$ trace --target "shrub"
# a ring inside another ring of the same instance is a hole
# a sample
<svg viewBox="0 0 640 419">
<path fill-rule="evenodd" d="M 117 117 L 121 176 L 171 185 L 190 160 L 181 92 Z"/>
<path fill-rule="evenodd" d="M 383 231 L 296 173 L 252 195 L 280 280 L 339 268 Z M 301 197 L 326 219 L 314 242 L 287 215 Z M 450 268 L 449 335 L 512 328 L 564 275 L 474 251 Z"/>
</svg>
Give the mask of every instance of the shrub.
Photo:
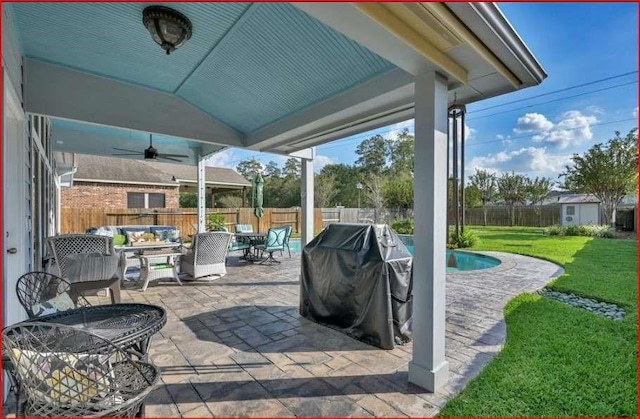
<svg viewBox="0 0 640 419">
<path fill-rule="evenodd" d="M 577 236 L 596 237 L 613 238 L 614 236 L 613 232 L 609 226 L 605 225 L 576 225 L 562 226 L 554 225 L 544 229 L 544 234 L 552 236 Z"/>
<path fill-rule="evenodd" d="M 213 213 L 208 216 L 207 223 L 207 229 L 210 231 L 224 231 L 225 227 L 226 218 L 225 218 L 224 214 L 217 213 Z"/>
<path fill-rule="evenodd" d="M 414 234 L 414 223 L 413 219 L 402 219 L 400 220 L 396 220 L 391 223 L 391 227 L 396 233 L 401 234 Z"/>
<path fill-rule="evenodd" d="M 472 247 L 477 244 L 479 240 L 477 236 L 472 230 L 466 230 L 457 235 L 454 232 L 451 237 L 451 245 L 455 246 L 454 248 L 465 248 Z"/>
<path fill-rule="evenodd" d="M 580 226 L 574 225 L 569 225 L 564 228 L 564 235 L 569 236 L 580 236 Z"/>
<path fill-rule="evenodd" d="M 545 235 L 556 236 L 564 235 L 564 230 L 562 226 L 557 225 L 553 225 L 544 229 L 544 233 Z"/>
</svg>

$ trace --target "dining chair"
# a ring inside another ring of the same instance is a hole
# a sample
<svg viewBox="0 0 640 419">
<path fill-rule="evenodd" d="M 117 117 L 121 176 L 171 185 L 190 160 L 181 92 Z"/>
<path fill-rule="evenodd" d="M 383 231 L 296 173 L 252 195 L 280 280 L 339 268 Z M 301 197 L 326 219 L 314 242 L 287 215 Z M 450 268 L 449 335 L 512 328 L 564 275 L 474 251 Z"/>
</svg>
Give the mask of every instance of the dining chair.
<svg viewBox="0 0 640 419">
<path fill-rule="evenodd" d="M 133 359 L 127 352 L 105 339 L 88 331 L 61 324 L 36 322 L 19 323 L 5 328 L 2 334 L 2 343 L 18 376 L 24 397 L 16 416 L 25 417 L 132 417 L 142 415 L 146 398 L 159 382 L 160 370 L 151 363 Z"/>
<path fill-rule="evenodd" d="M 262 253 L 266 252 L 269 254 L 267 258 L 259 263 L 262 264 L 269 262 L 270 264 L 277 263 L 282 263 L 273 257 L 273 253 L 277 251 L 283 252 L 285 248 L 285 241 L 289 226 L 284 227 L 273 227 L 269 229 L 264 243 L 255 246 L 256 250 Z"/>
</svg>

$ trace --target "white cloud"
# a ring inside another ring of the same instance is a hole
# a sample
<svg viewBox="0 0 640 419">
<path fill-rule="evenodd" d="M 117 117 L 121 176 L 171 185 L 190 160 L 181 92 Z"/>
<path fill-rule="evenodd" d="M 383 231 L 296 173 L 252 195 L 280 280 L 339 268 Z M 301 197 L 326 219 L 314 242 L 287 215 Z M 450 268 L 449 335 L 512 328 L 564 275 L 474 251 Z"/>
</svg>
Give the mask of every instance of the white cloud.
<svg viewBox="0 0 640 419">
<path fill-rule="evenodd" d="M 586 115 L 576 110 L 573 110 L 563 113 L 558 123 L 554 123 L 548 120 L 544 115 L 536 113 L 528 113 L 518 119 L 517 124 L 513 131 L 519 134 L 534 134 L 531 139 L 535 142 L 549 144 L 560 149 L 565 149 L 571 145 L 580 144 L 593 138 L 593 133 L 591 129 L 591 125 L 598 122 L 597 117 L 590 115 Z"/>
<path fill-rule="evenodd" d="M 408 129 L 409 133 L 413 135 L 415 130 L 414 125 L 414 119 L 410 119 L 412 120 L 405 121 L 398 123 L 392 125 L 388 127 L 389 131 L 385 134 L 383 136 L 388 139 L 395 140 L 400 133 L 405 129 Z"/>
<path fill-rule="evenodd" d="M 236 164 L 236 157 L 232 149 L 227 149 L 223 151 L 215 154 L 208 158 L 204 165 L 208 166 L 217 167 L 230 168 L 235 170 Z"/>
<path fill-rule="evenodd" d="M 543 176 L 550 178 L 554 181 L 558 181 L 558 176 L 571 161 L 572 154 L 550 154 L 545 147 L 526 147 L 518 150 L 510 151 L 502 151 L 498 153 L 484 156 L 477 156 L 472 158 L 466 169 L 466 175 L 474 174 L 476 169 L 489 171 L 499 174 L 514 171 L 514 172 L 524 174 L 532 178 Z"/>
<path fill-rule="evenodd" d="M 528 113 L 523 116 L 518 118 L 516 127 L 512 130 L 517 134 L 549 131 L 553 128 L 554 124 L 550 121 L 543 115 L 538 113 Z"/>
<path fill-rule="evenodd" d="M 513 144 L 513 141 L 511 140 L 511 136 L 507 135 L 508 136 L 498 134 L 497 136 L 496 134 L 496 139 L 499 140 L 504 147 L 508 147 Z"/>
<path fill-rule="evenodd" d="M 633 109 L 632 114 L 635 119 L 636 118 L 638 117 L 638 106 L 637 106 Z"/>
<path fill-rule="evenodd" d="M 316 172 L 320 172 L 324 166 L 331 164 L 335 164 L 339 162 L 338 161 L 330 157 L 322 155 L 316 155 L 314 159 L 314 171 Z"/>
</svg>

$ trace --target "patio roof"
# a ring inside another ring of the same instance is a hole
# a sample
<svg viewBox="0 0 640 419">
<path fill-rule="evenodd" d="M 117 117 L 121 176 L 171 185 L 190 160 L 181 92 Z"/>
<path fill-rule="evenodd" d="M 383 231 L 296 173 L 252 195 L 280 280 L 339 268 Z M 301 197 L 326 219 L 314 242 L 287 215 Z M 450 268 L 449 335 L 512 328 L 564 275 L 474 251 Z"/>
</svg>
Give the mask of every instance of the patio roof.
<svg viewBox="0 0 640 419">
<path fill-rule="evenodd" d="M 170 6 L 185 14 L 193 22 L 193 37 L 168 57 L 153 41 L 140 21 L 145 3 L 15 3 L 2 5 L 10 10 L 24 56 L 26 111 L 53 117 L 54 149 L 110 156 L 113 146 L 144 150 L 148 143 L 148 133 L 155 133 L 164 153 L 188 154 L 187 164 L 193 164 L 198 154 L 206 155 L 230 146 L 287 154 L 349 135 L 413 117 L 415 74 L 435 70 L 448 78 L 449 102 L 468 103 L 540 83 L 546 74 L 496 6 L 490 3 L 396 3 L 392 4 L 322 3 L 175 3 Z"/>
</svg>

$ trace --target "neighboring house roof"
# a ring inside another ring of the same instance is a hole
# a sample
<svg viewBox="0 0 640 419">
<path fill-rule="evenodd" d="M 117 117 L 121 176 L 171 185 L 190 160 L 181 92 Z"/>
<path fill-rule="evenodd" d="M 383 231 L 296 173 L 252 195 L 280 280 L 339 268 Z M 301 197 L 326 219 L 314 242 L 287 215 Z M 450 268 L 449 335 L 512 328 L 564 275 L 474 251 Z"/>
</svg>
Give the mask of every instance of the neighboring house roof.
<svg viewBox="0 0 640 419">
<path fill-rule="evenodd" d="M 76 171 L 74 177 L 75 181 L 134 184 L 148 184 L 170 186 L 177 186 L 181 183 L 196 183 L 197 167 L 183 165 L 152 162 L 140 160 L 127 159 L 81 154 L 75 154 Z M 212 167 L 207 167 L 205 172 L 207 185 L 238 188 L 252 185 L 246 179 L 231 169 Z M 60 153 L 55 153 L 56 162 L 63 162 L 64 156 Z"/>
<path fill-rule="evenodd" d="M 83 181 L 109 183 L 148 184 L 171 186 L 179 186 L 177 182 L 173 180 L 171 175 L 162 171 L 152 169 L 142 161 L 137 160 L 81 154 L 75 154 L 77 171 L 74 175 L 74 181 Z M 58 159 L 57 152 L 56 154 L 56 160 Z"/>
<path fill-rule="evenodd" d="M 571 195 L 562 196 L 558 201 L 559 203 L 564 204 L 569 204 L 590 203 L 600 203 L 599 199 L 594 196 L 590 194 L 569 194 Z"/>
<path fill-rule="evenodd" d="M 251 186 L 251 183 L 242 176 L 232 169 L 227 168 L 213 167 L 205 167 L 205 178 L 207 184 L 225 185 L 242 187 L 245 186 Z M 142 163 L 172 175 L 174 180 L 184 183 L 196 183 L 197 179 L 197 167 L 193 166 L 166 163 L 162 162 L 145 161 Z"/>
</svg>

